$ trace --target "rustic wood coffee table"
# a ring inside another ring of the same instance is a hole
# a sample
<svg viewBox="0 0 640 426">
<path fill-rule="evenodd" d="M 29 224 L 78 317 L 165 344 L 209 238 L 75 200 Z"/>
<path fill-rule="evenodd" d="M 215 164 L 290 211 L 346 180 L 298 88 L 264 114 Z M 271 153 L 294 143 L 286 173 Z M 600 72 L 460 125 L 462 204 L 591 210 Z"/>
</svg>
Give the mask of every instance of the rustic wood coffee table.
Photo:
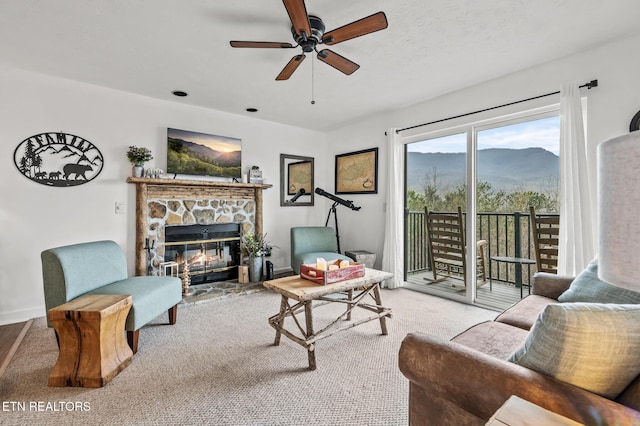
<svg viewBox="0 0 640 426">
<path fill-rule="evenodd" d="M 391 317 L 391 309 L 382 306 L 380 294 L 380 283 L 386 279 L 392 278 L 393 274 L 385 272 L 367 268 L 363 277 L 338 282 L 326 285 L 317 284 L 299 276 L 291 276 L 264 282 L 264 286 L 271 289 L 277 293 L 281 294 L 281 304 L 279 313 L 269 318 L 269 323 L 276 331 L 274 345 L 279 346 L 281 333 L 307 349 L 309 366 L 310 371 L 316 369 L 315 349 L 317 341 L 330 336 L 340 331 L 348 329 L 379 318 L 382 334 L 387 336 L 386 317 Z M 312 315 L 313 309 L 328 303 L 344 303 L 348 308 L 332 322 L 319 331 L 314 332 L 313 319 Z M 356 307 L 376 313 L 375 314 L 346 324 L 338 324 L 342 320 L 351 320 L 351 313 Z M 287 317 L 291 317 L 297 327 L 299 334 L 285 329 L 284 323 Z M 304 328 L 296 315 L 304 312 L 305 326 Z M 375 304 L 365 303 L 366 296 L 371 296 Z M 337 297 L 340 292 L 345 297 Z M 290 304 L 290 298 L 294 303 Z"/>
<path fill-rule="evenodd" d="M 56 331 L 59 340 L 60 352 L 56 363 L 48 379 L 49 386 L 101 387 L 105 385 L 131 362 L 133 354 L 125 338 L 125 322 L 132 303 L 132 295 L 95 294 L 82 296 L 48 311 L 48 318 Z"/>
</svg>

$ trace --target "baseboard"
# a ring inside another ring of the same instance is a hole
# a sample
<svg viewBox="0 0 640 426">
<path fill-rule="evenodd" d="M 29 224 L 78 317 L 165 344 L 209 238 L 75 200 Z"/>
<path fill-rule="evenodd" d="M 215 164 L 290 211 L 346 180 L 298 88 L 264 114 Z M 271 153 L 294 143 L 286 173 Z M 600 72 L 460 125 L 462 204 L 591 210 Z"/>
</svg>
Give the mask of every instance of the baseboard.
<svg viewBox="0 0 640 426">
<path fill-rule="evenodd" d="M 274 274 L 278 275 L 281 274 L 292 273 L 293 271 L 294 270 L 290 267 L 281 267 L 283 268 L 278 268 L 274 270 Z"/>
<path fill-rule="evenodd" d="M 3 375 L 7 367 L 11 361 L 14 355 L 21 343 L 23 339 L 30 327 L 33 322 L 34 321 L 30 319 L 24 323 L 24 325 L 18 336 L 16 338 L 8 352 L 4 358 L 4 359 L 0 360 L 0 378 Z"/>
<path fill-rule="evenodd" d="M 43 308 L 33 307 L 31 308 L 23 309 L 0 313 L 0 325 L 12 324 L 14 323 L 23 322 L 34 318 L 41 317 L 45 316 L 45 312 Z"/>
</svg>

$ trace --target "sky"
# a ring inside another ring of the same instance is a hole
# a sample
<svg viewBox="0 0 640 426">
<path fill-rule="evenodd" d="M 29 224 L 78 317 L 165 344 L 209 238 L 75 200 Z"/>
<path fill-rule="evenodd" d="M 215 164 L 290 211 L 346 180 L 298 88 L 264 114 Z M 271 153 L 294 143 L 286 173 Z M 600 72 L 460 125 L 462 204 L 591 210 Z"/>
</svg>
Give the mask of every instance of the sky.
<svg viewBox="0 0 640 426">
<path fill-rule="evenodd" d="M 208 134 L 177 129 L 168 128 L 168 137 L 182 139 L 193 143 L 197 143 L 218 151 L 226 152 L 241 151 L 241 140 L 234 138 L 216 135 Z"/>
<path fill-rule="evenodd" d="M 542 119 L 480 131 L 478 135 L 478 149 L 498 148 L 521 149 L 532 147 L 540 147 L 559 156 L 559 144 L 560 122 L 559 115 Z M 431 152 L 454 153 L 466 151 L 466 137 L 464 133 L 408 144 L 408 152 Z"/>
</svg>

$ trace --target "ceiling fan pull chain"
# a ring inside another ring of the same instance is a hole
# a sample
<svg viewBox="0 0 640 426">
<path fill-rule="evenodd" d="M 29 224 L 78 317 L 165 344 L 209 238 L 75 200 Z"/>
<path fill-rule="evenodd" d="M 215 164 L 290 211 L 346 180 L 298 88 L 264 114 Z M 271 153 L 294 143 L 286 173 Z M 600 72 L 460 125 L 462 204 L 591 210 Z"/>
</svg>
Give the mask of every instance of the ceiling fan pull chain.
<svg viewBox="0 0 640 426">
<path fill-rule="evenodd" d="M 315 81 L 314 76 L 315 64 L 315 60 L 314 55 L 311 55 L 312 59 L 312 66 L 311 85 L 311 104 L 314 105 L 315 103 L 315 89 L 314 85 Z"/>
</svg>

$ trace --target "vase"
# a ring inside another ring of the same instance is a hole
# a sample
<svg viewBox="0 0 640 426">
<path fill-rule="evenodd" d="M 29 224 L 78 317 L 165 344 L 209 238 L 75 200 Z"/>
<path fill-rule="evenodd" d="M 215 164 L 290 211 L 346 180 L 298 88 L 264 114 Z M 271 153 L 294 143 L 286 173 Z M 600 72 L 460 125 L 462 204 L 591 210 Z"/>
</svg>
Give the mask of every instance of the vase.
<svg viewBox="0 0 640 426">
<path fill-rule="evenodd" d="M 133 177 L 142 177 L 144 173 L 144 169 L 143 166 L 139 165 L 134 165 L 132 169 L 132 170 Z"/>
<path fill-rule="evenodd" d="M 263 260 L 262 256 L 254 256 L 256 257 L 250 256 L 248 265 L 249 269 L 249 282 L 256 282 L 260 281 L 262 277 L 263 267 Z"/>
</svg>

